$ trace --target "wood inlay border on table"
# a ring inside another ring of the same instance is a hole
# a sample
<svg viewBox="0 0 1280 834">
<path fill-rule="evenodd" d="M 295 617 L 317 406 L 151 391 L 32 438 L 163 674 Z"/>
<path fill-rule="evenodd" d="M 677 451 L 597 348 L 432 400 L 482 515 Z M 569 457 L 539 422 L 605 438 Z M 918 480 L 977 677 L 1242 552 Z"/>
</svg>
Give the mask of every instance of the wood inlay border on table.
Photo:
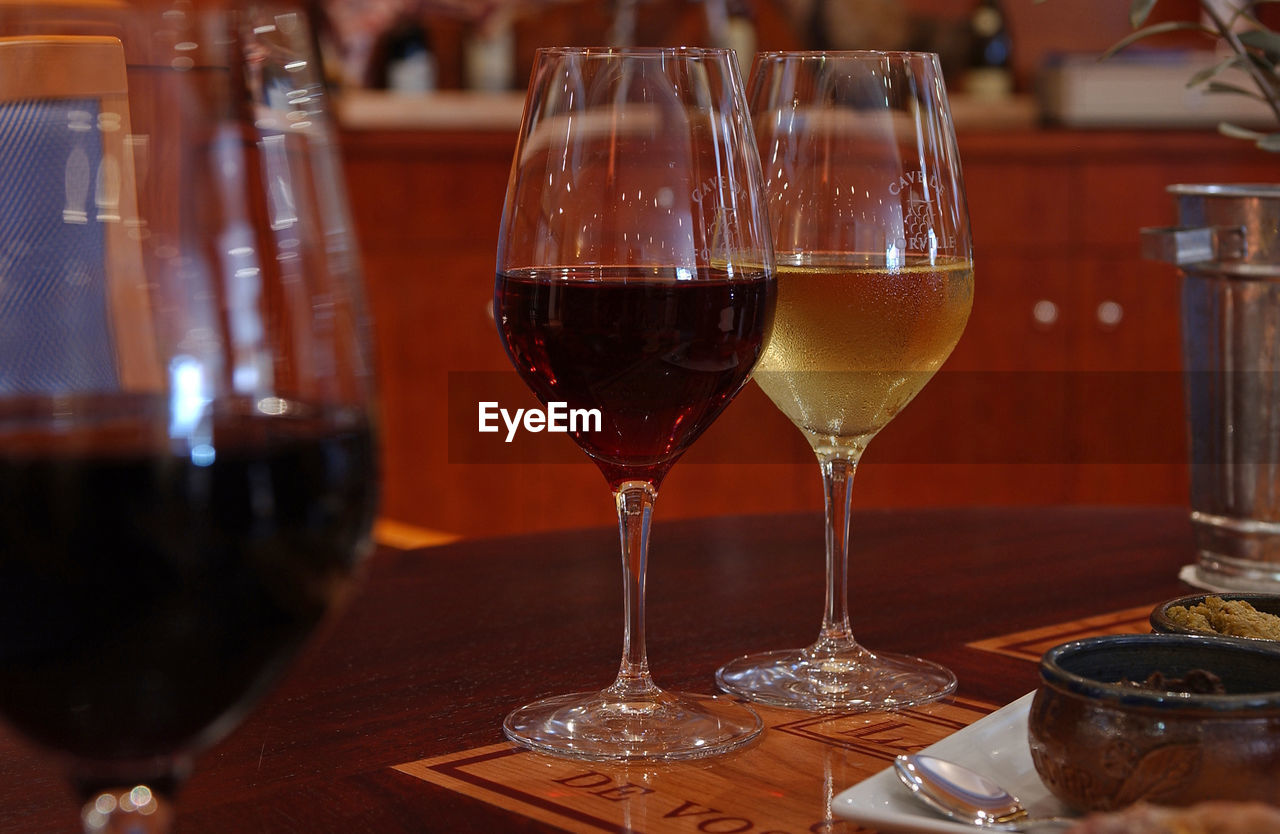
<svg viewBox="0 0 1280 834">
<path fill-rule="evenodd" d="M 1032 661 L 1038 663 L 1045 651 L 1059 644 L 1088 637 L 1115 634 L 1134 634 L 1149 633 L 1151 629 L 1148 618 L 1154 605 L 1126 609 L 1111 613 L 1014 633 L 969 643 L 969 647 Z"/>
<path fill-rule="evenodd" d="M 395 770 L 504 809 L 576 833 L 686 834 L 699 831 L 723 834 L 802 834 L 813 830 L 829 834 L 852 834 L 863 829 L 834 817 L 829 806 L 836 793 L 884 769 L 898 753 L 918 751 L 995 710 L 992 705 L 958 697 L 939 704 L 889 713 L 813 715 L 757 706 L 767 728 L 760 741 L 745 750 L 705 760 L 659 764 L 616 764 L 560 759 L 501 744 L 397 765 Z"/>
</svg>

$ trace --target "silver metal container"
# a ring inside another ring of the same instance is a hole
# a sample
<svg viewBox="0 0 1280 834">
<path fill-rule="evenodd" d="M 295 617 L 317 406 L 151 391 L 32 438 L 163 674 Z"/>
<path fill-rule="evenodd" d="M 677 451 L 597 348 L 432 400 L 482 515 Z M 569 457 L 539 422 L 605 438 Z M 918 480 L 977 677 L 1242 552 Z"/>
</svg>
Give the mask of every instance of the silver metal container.
<svg viewBox="0 0 1280 834">
<path fill-rule="evenodd" d="M 1175 185 L 1168 188 L 1178 203 L 1178 228 L 1143 230 L 1146 256 L 1178 264 L 1182 271 L 1182 330 L 1183 362 L 1190 444 L 1190 506 L 1198 553 L 1195 569 L 1201 584 L 1231 589 L 1280 588 L 1280 185 Z"/>
</svg>

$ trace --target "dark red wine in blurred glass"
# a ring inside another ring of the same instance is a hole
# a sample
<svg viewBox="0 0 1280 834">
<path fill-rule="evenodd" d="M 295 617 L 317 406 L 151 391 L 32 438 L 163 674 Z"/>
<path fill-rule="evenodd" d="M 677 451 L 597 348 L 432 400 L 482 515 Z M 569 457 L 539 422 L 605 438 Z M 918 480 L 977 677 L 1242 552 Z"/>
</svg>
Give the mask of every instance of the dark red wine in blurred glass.
<svg viewBox="0 0 1280 834">
<path fill-rule="evenodd" d="M 370 427 L 363 417 L 273 399 L 269 415 L 246 403 L 220 403 L 205 426 L 184 433 L 208 442 L 168 441 L 163 401 L 115 398 L 107 409 L 98 401 L 84 419 L 21 421 L 8 414 L 0 459 L 0 629 L 0 712 L 33 740 L 88 760 L 139 760 L 196 748 L 222 734 L 272 679 L 345 588 L 374 514 L 377 467 Z"/>
<path fill-rule="evenodd" d="M 592 457 L 612 486 L 635 479 L 657 484 L 678 458 L 715 419 L 744 384 L 763 349 L 774 303 L 774 282 L 763 272 L 729 275 L 711 270 L 687 271 L 627 268 L 522 269 L 497 276 L 495 303 L 505 347 L 519 373 L 542 402 L 565 402 L 570 409 L 599 409 L 603 420 L 599 431 L 570 431 L 575 441 Z"/>
</svg>

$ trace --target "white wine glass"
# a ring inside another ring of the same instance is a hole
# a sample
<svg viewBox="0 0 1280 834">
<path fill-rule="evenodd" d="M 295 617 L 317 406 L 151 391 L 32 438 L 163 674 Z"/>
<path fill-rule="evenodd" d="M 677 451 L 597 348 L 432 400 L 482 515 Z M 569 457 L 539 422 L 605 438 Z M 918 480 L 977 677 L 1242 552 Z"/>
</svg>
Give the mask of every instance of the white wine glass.
<svg viewBox="0 0 1280 834">
<path fill-rule="evenodd" d="M 659 688 L 651 677 L 645 647 L 644 593 L 650 522 L 659 486 L 671 467 L 744 386 L 763 349 L 773 312 L 775 286 L 758 159 L 734 54 L 723 49 L 555 49 L 540 50 L 535 63 L 500 227 L 494 307 L 503 344 L 521 377 L 543 403 L 563 402 L 571 412 L 599 414 L 599 425 L 586 420 L 568 433 L 606 476 L 619 517 L 625 606 L 622 660 L 614 683 L 601 691 L 552 696 L 514 711 L 503 724 L 507 737 L 527 747 L 564 756 L 606 760 L 695 758 L 724 752 L 750 742 L 762 728 L 755 711 L 728 698 L 695 698 Z"/>
<path fill-rule="evenodd" d="M 321 74 L 306 14 L 295 4 L 63 0 L 57 3 L 0 3 L 0 372 L 0 718 L 62 764 L 80 801 L 85 832 L 162 832 L 170 827 L 173 797 L 200 753 L 229 733 L 350 589 L 357 564 L 369 550 L 377 487 L 374 398 L 368 321 Z"/>
<path fill-rule="evenodd" d="M 771 340 L 754 377 L 762 389 L 802 432 L 820 461 L 826 504 L 826 587 L 822 622 L 817 640 L 805 648 L 771 651 L 737 658 L 717 671 L 718 684 L 727 691 L 766 704 L 823 711 L 852 711 L 906 707 L 940 699 L 953 691 L 957 681 L 948 669 L 923 659 L 867 650 L 852 635 L 848 603 L 848 556 L 852 482 L 860 458 L 872 438 L 915 397 L 953 350 L 967 322 L 974 296 L 971 242 L 959 157 L 942 75 L 935 54 L 902 52 L 776 52 L 757 55 L 749 83 L 749 99 L 762 161 L 777 261 L 778 308 Z"/>
</svg>

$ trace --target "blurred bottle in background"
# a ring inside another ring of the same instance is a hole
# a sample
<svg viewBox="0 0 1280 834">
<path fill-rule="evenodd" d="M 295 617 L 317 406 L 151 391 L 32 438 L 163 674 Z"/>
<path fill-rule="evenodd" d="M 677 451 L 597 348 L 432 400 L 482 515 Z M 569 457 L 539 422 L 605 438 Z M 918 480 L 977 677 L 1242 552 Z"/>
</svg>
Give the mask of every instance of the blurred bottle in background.
<svg viewBox="0 0 1280 834">
<path fill-rule="evenodd" d="M 420 22 L 412 17 L 402 17 L 381 36 L 379 47 L 375 47 L 373 60 L 370 65 L 371 75 L 368 86 L 405 94 L 418 94 L 433 91 L 436 87 L 436 63 L 428 32 Z"/>
<path fill-rule="evenodd" d="M 859 49 L 896 50 L 906 48 L 910 37 L 911 15 L 901 0 L 778 0 L 778 6 L 784 10 L 809 49 L 822 50 L 848 50 Z"/>
<path fill-rule="evenodd" d="M 987 99 L 997 99 L 1009 96 L 1013 91 L 1011 44 L 1004 11 L 999 0 L 980 0 L 971 13 L 969 20 L 971 43 L 969 64 L 962 80 L 962 88 L 964 92 L 975 97 Z"/>
<path fill-rule="evenodd" d="M 467 89 L 484 92 L 502 92 L 513 88 L 515 79 L 515 32 L 511 16 L 500 10 L 487 18 L 474 23 L 464 45 L 464 78 Z"/>
</svg>

